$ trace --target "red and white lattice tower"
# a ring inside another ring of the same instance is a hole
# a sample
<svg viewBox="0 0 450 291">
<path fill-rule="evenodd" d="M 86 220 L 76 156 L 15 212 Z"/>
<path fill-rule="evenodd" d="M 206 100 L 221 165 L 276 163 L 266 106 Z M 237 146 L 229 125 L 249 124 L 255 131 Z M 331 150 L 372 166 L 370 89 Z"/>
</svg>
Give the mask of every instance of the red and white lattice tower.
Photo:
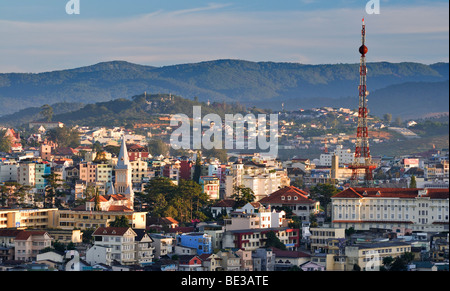
<svg viewBox="0 0 450 291">
<path fill-rule="evenodd" d="M 372 173 L 376 166 L 372 164 L 369 145 L 369 139 L 367 119 L 368 115 L 367 97 L 369 93 L 367 89 L 367 82 L 366 84 L 367 77 L 366 56 L 368 49 L 365 44 L 365 23 L 363 18 L 362 31 L 362 44 L 359 50 L 361 55 L 360 62 L 360 74 L 359 95 L 359 99 L 358 122 L 356 142 L 355 147 L 354 162 L 348 167 L 352 170 L 351 185 L 356 186 L 360 181 L 360 175 L 364 172 L 364 186 L 369 186 L 373 185 L 373 177 Z"/>
</svg>

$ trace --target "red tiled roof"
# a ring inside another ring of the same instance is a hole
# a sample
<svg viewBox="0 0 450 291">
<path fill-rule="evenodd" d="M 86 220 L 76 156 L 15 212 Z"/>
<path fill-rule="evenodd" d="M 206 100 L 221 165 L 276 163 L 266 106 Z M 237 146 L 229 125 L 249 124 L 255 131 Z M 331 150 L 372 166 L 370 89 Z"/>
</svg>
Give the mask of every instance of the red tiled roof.
<svg viewBox="0 0 450 291">
<path fill-rule="evenodd" d="M 15 240 L 26 240 L 31 236 L 42 236 L 46 234 L 48 232 L 44 231 L 26 231 L 26 230 L 17 234 L 17 237 L 16 235 Z"/>
<path fill-rule="evenodd" d="M 126 233 L 129 228 L 130 227 L 99 227 L 94 231 L 93 235 L 105 235 L 122 236 Z"/>
<path fill-rule="evenodd" d="M 374 198 L 379 197 L 388 198 L 386 197 L 395 198 L 414 198 L 418 196 L 420 191 L 425 189 L 397 188 L 349 188 L 345 190 L 340 192 L 333 196 L 333 198 L 358 198 L 369 197 Z M 449 199 L 449 188 L 445 189 L 427 189 L 427 194 L 421 197 L 428 197 L 431 199 Z"/>
<path fill-rule="evenodd" d="M 221 200 L 215 203 L 212 207 L 229 207 L 233 208 L 236 203 L 236 201 L 232 199 L 224 199 L 222 200 Z"/>
<path fill-rule="evenodd" d="M 110 212 L 132 212 L 133 210 L 123 205 L 111 205 L 108 210 Z"/>
<path fill-rule="evenodd" d="M 293 186 L 288 186 L 277 191 L 273 193 L 266 197 L 262 198 L 259 202 L 263 204 L 311 204 L 317 202 L 309 198 L 307 193 Z M 297 197 L 296 199 L 293 197 Z M 291 197 L 291 199 L 288 198 Z"/>
</svg>

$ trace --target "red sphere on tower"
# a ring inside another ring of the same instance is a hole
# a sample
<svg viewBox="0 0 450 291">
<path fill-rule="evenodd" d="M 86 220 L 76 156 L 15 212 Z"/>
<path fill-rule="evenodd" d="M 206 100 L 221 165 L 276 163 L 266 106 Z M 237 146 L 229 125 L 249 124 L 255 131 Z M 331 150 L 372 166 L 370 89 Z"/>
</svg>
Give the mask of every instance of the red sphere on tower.
<svg viewBox="0 0 450 291">
<path fill-rule="evenodd" d="M 363 45 L 359 48 L 359 53 L 360 51 L 361 55 L 363 55 L 367 54 L 368 50 L 368 48 L 364 45 Z"/>
</svg>

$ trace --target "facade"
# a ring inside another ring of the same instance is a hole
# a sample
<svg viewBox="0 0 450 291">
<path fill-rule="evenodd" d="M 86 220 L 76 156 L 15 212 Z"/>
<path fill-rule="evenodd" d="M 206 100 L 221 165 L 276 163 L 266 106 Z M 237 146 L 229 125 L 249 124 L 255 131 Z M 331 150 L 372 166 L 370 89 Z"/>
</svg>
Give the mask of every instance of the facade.
<svg viewBox="0 0 450 291">
<path fill-rule="evenodd" d="M 327 252 L 329 247 L 329 241 L 332 240 L 345 239 L 345 228 L 331 228 L 327 227 L 315 228 L 311 227 L 310 230 L 311 235 L 310 236 L 310 248 L 312 252 L 321 250 Z"/>
<path fill-rule="evenodd" d="M 392 229 L 398 227 L 408 228 L 414 231 L 435 232 L 448 231 L 449 217 L 449 189 L 430 189 L 386 188 L 349 188 L 332 197 L 332 222 L 334 227 L 341 228 L 348 228 L 352 227 L 356 230 L 368 230 L 371 228 L 377 228 Z"/>
<path fill-rule="evenodd" d="M 35 166 L 35 189 L 36 187 L 38 193 L 43 193 L 48 183 L 44 176 L 51 174 L 51 166 L 49 163 L 45 162 L 43 163 L 36 163 Z"/>
<path fill-rule="evenodd" d="M 57 211 L 56 226 L 62 229 L 73 229 L 75 228 L 83 230 L 91 228 L 104 227 L 108 226 L 112 222 L 124 215 L 128 220 L 131 228 L 144 229 L 146 226 L 146 212 L 122 211 L 114 211 L 114 207 L 106 211 L 96 211 L 81 209 L 83 210 L 61 210 Z"/>
<path fill-rule="evenodd" d="M 267 233 L 274 232 L 280 241 L 289 249 L 293 249 L 299 246 L 300 238 L 300 233 L 298 229 L 289 228 L 285 227 L 279 228 L 267 228 L 263 229 L 259 228 L 255 229 L 246 229 L 226 231 L 224 232 L 223 241 L 223 248 L 237 248 L 245 250 L 255 250 L 262 247 L 266 247 Z"/>
<path fill-rule="evenodd" d="M 169 236 L 165 236 L 160 234 L 154 234 L 150 233 L 149 235 L 152 239 L 153 241 L 153 245 L 155 252 L 155 258 L 158 259 L 169 254 L 173 253 L 174 251 L 175 242 L 173 238 Z"/>
<path fill-rule="evenodd" d="M 35 177 L 35 170 L 36 164 L 33 162 L 22 162 L 19 164 L 18 171 L 18 177 L 17 182 L 21 184 L 22 185 L 27 186 L 34 187 L 36 182 Z"/>
<path fill-rule="evenodd" d="M 52 228 L 57 226 L 58 212 L 58 208 L 50 208 L 46 209 L 0 209 L 0 229 L 5 228 L 28 228 L 39 229 Z"/>
<path fill-rule="evenodd" d="M 14 160 L 8 160 L 0 162 L 0 183 L 3 182 L 14 181 L 18 181 L 18 163 Z"/>
<path fill-rule="evenodd" d="M 29 262 L 30 261 L 34 261 L 41 250 L 51 246 L 52 239 L 49 234 L 45 231 L 21 231 L 15 238 L 15 259 Z"/>
<path fill-rule="evenodd" d="M 110 250 L 110 257 L 111 261 L 116 261 L 124 265 L 131 265 L 137 262 L 135 237 L 138 235 L 131 228 L 117 227 L 98 227 L 92 235 L 94 239 L 94 246 L 102 246 Z"/>
<path fill-rule="evenodd" d="M 193 248 L 195 249 L 197 254 L 199 255 L 206 254 L 211 254 L 212 252 L 212 241 L 210 236 L 204 233 L 185 233 L 180 235 L 177 237 L 178 245 L 186 247 Z"/>
<path fill-rule="evenodd" d="M 278 190 L 272 193 L 259 201 L 262 204 L 266 207 L 274 208 L 275 207 L 287 207 L 291 209 L 293 214 L 299 217 L 303 221 L 309 221 L 310 214 L 315 214 L 319 212 L 320 202 L 313 200 L 309 198 L 309 194 L 293 186 L 289 186 Z"/>
<path fill-rule="evenodd" d="M 379 243 L 375 243 L 355 245 L 345 247 L 345 253 L 337 255 L 333 254 L 327 254 L 327 262 L 326 271 L 352 271 L 355 265 L 359 266 L 362 271 L 378 271 L 382 265 L 384 257 L 390 257 L 395 258 L 400 256 L 407 252 L 411 252 L 411 245 L 405 242 L 383 242 Z"/>
<path fill-rule="evenodd" d="M 200 184 L 204 193 L 207 194 L 210 200 L 218 200 L 220 197 L 220 181 L 218 177 L 214 176 L 201 176 L 199 180 L 199 184 Z"/>
</svg>

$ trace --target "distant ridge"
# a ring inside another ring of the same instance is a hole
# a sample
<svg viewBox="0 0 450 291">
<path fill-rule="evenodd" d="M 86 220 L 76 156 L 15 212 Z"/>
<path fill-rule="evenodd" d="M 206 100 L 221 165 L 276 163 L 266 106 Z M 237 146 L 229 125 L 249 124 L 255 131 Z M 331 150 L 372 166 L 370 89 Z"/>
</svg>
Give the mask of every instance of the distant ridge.
<svg viewBox="0 0 450 291">
<path fill-rule="evenodd" d="M 122 61 L 103 62 L 90 66 L 35 74 L 17 73 L 0 74 L 0 115 L 7 115 L 31 107 L 39 107 L 44 104 L 67 103 L 77 102 L 87 104 L 108 101 L 120 98 L 130 98 L 143 92 L 160 93 L 170 93 L 192 100 L 197 96 L 199 101 L 240 102 L 245 105 L 266 108 L 280 109 L 282 101 L 296 106 L 307 100 L 310 107 L 316 106 L 314 100 L 334 100 L 338 102 L 351 99 L 357 96 L 358 74 L 358 64 L 336 64 L 310 65 L 294 63 L 254 62 L 239 60 L 217 60 L 204 62 L 160 67 L 140 65 Z M 382 104 L 383 110 L 393 114 L 398 103 L 411 106 L 409 99 L 415 102 L 414 107 L 431 111 L 421 113 L 442 112 L 429 107 L 419 95 L 426 91 L 416 88 L 428 88 L 433 91 L 434 104 L 445 104 L 444 98 L 448 99 L 449 63 L 438 63 L 430 65 L 409 62 L 399 63 L 378 62 L 368 64 L 368 85 L 371 92 L 369 107 L 377 108 L 375 96 L 382 93 L 390 98 L 381 98 L 390 102 Z M 401 115 L 416 114 L 412 107 Z M 392 100 L 396 101 L 394 106 L 389 106 Z M 440 85 L 433 89 L 433 84 Z"/>
</svg>

